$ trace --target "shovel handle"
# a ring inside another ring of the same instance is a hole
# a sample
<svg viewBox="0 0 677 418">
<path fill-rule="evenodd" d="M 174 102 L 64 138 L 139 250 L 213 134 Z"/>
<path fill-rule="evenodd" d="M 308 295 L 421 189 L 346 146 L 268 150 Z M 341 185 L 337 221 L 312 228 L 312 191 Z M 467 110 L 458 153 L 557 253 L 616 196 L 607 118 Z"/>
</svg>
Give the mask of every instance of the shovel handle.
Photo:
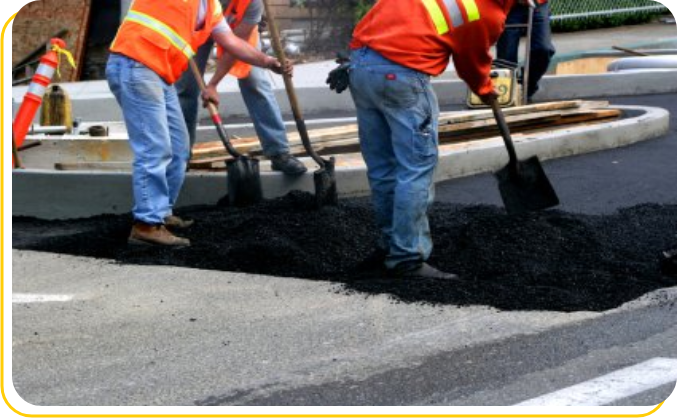
<svg viewBox="0 0 677 418">
<path fill-rule="evenodd" d="M 14 132 L 12 129 L 12 152 L 13 158 L 14 168 L 20 169 L 24 168 L 21 162 L 21 160 L 19 156 L 14 134 Z"/>
<path fill-rule="evenodd" d="M 297 128 L 303 144 L 306 151 L 321 168 L 325 167 L 326 163 L 316 152 L 312 146 L 302 112 L 300 107 L 291 76 L 283 72 L 283 78 L 286 90 Z M 284 64 L 287 60 L 281 42 L 275 19 L 271 11 L 269 0 L 263 0 L 264 5 L 267 18 L 267 22 L 272 43 L 272 45 L 278 60 Z"/>
<path fill-rule="evenodd" d="M 207 105 L 211 118 L 220 137 L 229 154 L 235 158 L 239 158 L 243 155 L 237 151 L 232 145 L 228 134 L 225 129 L 217 108 L 215 104 L 208 101 Z M 207 89 L 203 78 L 197 65 L 192 58 L 189 61 L 189 65 L 198 84 L 202 93 L 205 93 Z"/>
<path fill-rule="evenodd" d="M 529 82 L 530 78 L 531 54 L 531 49 L 533 30 L 533 24 L 535 5 L 530 5 L 528 10 L 527 33 L 527 37 L 525 45 L 525 58 L 523 78 L 522 82 L 523 94 L 522 101 L 522 105 L 528 105 Z"/>
<path fill-rule="evenodd" d="M 613 46 L 612 48 L 616 50 L 624 52 L 631 55 L 638 56 L 650 56 L 649 54 L 645 53 L 644 53 L 630 49 L 617 46 Z"/>
<path fill-rule="evenodd" d="M 500 132 L 503 139 L 509 155 L 510 161 L 510 166 L 516 170 L 518 166 L 518 160 L 508 125 L 505 119 L 504 114 L 497 99 L 492 99 L 490 104 Z"/>
</svg>

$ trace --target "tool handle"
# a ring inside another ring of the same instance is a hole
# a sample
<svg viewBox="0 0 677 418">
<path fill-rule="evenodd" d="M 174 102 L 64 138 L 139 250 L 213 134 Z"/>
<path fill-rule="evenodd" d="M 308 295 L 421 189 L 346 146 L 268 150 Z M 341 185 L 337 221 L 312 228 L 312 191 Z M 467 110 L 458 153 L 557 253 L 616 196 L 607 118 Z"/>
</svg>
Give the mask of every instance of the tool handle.
<svg viewBox="0 0 677 418">
<path fill-rule="evenodd" d="M 291 76 L 285 73 L 283 73 L 285 87 L 298 131 L 304 147 L 306 151 L 320 167 L 324 168 L 325 162 L 315 151 L 312 147 L 305 122 L 303 117 Z M 284 65 L 286 58 L 280 39 L 275 19 L 271 11 L 269 4 L 269 0 L 263 0 L 264 5 L 267 18 L 268 28 L 271 37 L 272 45 L 278 60 Z"/>
<path fill-rule="evenodd" d="M 527 36 L 525 48 L 525 60 L 523 78 L 522 84 L 523 92 L 522 105 L 528 104 L 528 94 L 530 74 L 531 56 L 531 45 L 532 41 L 533 27 L 534 7 L 529 6 L 528 14 L 527 29 Z"/>
<path fill-rule="evenodd" d="M 14 168 L 20 169 L 24 168 L 21 162 L 16 144 L 16 143 L 14 135 L 14 131 L 12 131 L 12 152 L 14 163 Z"/>
<path fill-rule="evenodd" d="M 625 48 L 617 46 L 613 46 L 612 48 L 635 56 L 650 56 L 649 54 L 645 53 L 644 53 L 630 49 Z"/>
<path fill-rule="evenodd" d="M 497 99 L 492 99 L 491 103 L 491 107 L 498 126 L 500 132 L 503 139 L 509 155 L 510 161 L 510 166 L 515 170 L 517 170 L 518 164 L 518 159 L 511 136 L 510 131 L 504 116 L 503 112 Z"/>
<path fill-rule="evenodd" d="M 229 154 L 235 158 L 239 158 L 243 155 L 237 151 L 232 145 L 228 134 L 224 127 L 216 106 L 213 102 L 208 102 L 207 105 L 210 115 L 221 140 L 226 148 Z M 189 59 L 189 63 L 191 70 L 193 73 L 202 93 L 205 93 L 207 89 L 203 78 L 197 65 L 193 59 Z"/>
</svg>

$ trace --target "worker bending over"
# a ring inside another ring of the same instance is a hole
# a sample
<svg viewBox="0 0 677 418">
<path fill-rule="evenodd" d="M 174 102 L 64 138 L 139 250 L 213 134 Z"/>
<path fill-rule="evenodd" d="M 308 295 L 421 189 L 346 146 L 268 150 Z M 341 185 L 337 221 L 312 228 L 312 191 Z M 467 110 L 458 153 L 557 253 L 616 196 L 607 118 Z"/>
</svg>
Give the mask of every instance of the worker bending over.
<svg viewBox="0 0 677 418">
<path fill-rule="evenodd" d="M 186 69 L 196 50 L 210 37 L 228 53 L 248 63 L 280 73 L 291 72 L 291 67 L 265 55 L 234 35 L 224 18 L 221 5 L 218 0 L 185 0 L 181 1 L 135 0 L 124 20 L 112 45 L 106 71 L 109 86 L 121 107 L 129 135 L 130 145 L 134 155 L 132 179 L 133 183 L 134 205 L 132 211 L 134 222 L 128 242 L 172 246 L 190 246 L 190 240 L 176 236 L 165 227 L 181 229 L 192 223 L 173 215 L 172 211 L 184 181 L 189 153 L 189 138 L 174 84 Z"/>
<path fill-rule="evenodd" d="M 272 169 L 290 175 L 301 175 L 308 170 L 297 158 L 290 155 L 287 135 L 281 112 L 273 91 L 269 76 L 265 71 L 238 60 L 232 53 L 221 54 L 218 62 L 216 72 L 207 86 L 207 92 L 202 99 L 218 104 L 219 97 L 217 91 L 218 84 L 228 74 L 237 77 L 242 97 L 251 117 L 264 154 L 271 160 Z M 260 47 L 258 26 L 261 21 L 264 9 L 262 0 L 221 0 L 225 17 L 232 28 L 234 34 L 256 48 Z M 192 146 L 195 142 L 198 111 L 198 100 L 200 89 L 192 73 L 188 70 L 177 83 L 177 90 L 188 129 Z M 196 61 L 200 70 L 204 74 L 207 62 L 213 48 L 213 41 L 209 40 L 197 50 Z"/>
<path fill-rule="evenodd" d="M 389 275 L 397 277 L 425 277 L 439 279 L 457 279 L 456 275 L 439 271 L 426 263 L 433 248 L 427 212 L 434 199 L 433 175 L 438 159 L 438 124 L 439 108 L 437 98 L 431 87 L 430 77 L 440 75 L 447 68 L 451 55 L 458 74 L 486 104 L 498 97 L 489 77 L 492 61 L 489 50 L 503 32 L 505 19 L 515 0 L 379 0 L 356 27 L 351 44 L 350 88 L 357 110 L 361 150 L 366 163 L 377 223 L 381 230 L 380 246 L 371 257 L 384 263 Z"/>
</svg>

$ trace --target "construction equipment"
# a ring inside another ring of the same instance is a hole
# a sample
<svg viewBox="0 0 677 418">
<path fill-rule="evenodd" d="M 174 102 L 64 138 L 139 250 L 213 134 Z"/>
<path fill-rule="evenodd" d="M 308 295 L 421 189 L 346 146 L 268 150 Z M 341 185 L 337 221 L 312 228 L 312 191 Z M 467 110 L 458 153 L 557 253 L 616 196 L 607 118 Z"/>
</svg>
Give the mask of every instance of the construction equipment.
<svg viewBox="0 0 677 418">
<path fill-rule="evenodd" d="M 234 158 L 226 161 L 227 170 L 228 196 L 228 200 L 231 205 L 240 207 L 247 206 L 258 203 L 263 199 L 263 195 L 260 174 L 259 161 L 256 159 L 249 158 L 240 153 L 232 146 L 229 136 L 224 127 L 216 106 L 210 102 L 207 105 L 210 115 L 220 138 L 227 151 Z M 189 59 L 189 64 L 201 91 L 204 93 L 207 89 L 199 69 L 193 59 Z"/>
<path fill-rule="evenodd" d="M 67 131 L 71 131 L 73 126 L 72 107 L 71 101 L 67 92 L 59 85 L 53 83 L 47 90 L 44 96 L 41 109 L 40 122 L 41 126 L 65 126 Z"/>
<path fill-rule="evenodd" d="M 335 159 L 332 157 L 328 160 L 323 159 L 316 153 L 311 144 L 307 128 L 297 98 L 291 76 L 287 74 L 283 74 L 285 86 L 299 134 L 306 152 L 321 167 L 314 174 L 315 194 L 317 206 L 321 207 L 325 205 L 336 205 L 338 202 L 338 197 L 335 173 Z M 286 61 L 285 53 L 282 46 L 274 17 L 271 12 L 269 0 L 264 0 L 268 26 L 273 48 L 279 61 L 284 64 Z"/>
<path fill-rule="evenodd" d="M 74 63 L 72 56 L 66 49 L 66 43 L 62 40 L 54 37 L 50 42 L 50 48 L 46 54 L 40 59 L 40 63 L 36 72 L 33 76 L 22 103 L 13 121 L 13 129 L 15 133 L 16 143 L 17 147 L 21 147 L 30 126 L 38 110 L 42 104 L 44 95 L 51 82 L 54 75 L 58 70 L 60 61 L 58 56 L 65 55 L 72 66 Z"/>
<path fill-rule="evenodd" d="M 559 200 L 544 171 L 537 156 L 532 157 L 523 161 L 518 160 L 508 126 L 498 101 L 494 99 L 490 103 L 499 129 L 508 151 L 510 160 L 508 165 L 495 173 L 499 183 L 499 189 L 506 209 L 509 214 L 519 214 L 531 211 L 537 211 L 559 205 Z"/>
<path fill-rule="evenodd" d="M 490 74 L 494 88 L 499 93 L 498 102 L 502 107 L 512 107 L 520 104 L 519 92 L 515 70 L 514 68 L 493 68 Z M 487 106 L 479 97 L 470 90 L 468 90 L 467 103 L 467 108 L 475 109 L 486 108 Z"/>
</svg>

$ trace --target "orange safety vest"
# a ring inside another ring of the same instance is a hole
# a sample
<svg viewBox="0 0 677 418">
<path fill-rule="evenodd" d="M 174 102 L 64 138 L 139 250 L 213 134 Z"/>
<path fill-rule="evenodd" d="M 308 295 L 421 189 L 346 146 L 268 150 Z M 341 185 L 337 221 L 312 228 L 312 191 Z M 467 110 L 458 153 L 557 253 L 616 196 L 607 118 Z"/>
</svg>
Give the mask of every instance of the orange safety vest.
<svg viewBox="0 0 677 418">
<path fill-rule="evenodd" d="M 114 53 L 122 54 L 145 65 L 154 71 L 169 84 L 176 82 L 187 68 L 189 60 L 195 55 L 195 51 L 209 38 L 214 27 L 222 18 L 223 10 L 218 0 L 209 0 L 204 27 L 198 31 L 194 31 L 201 0 L 135 0 L 126 16 L 110 49 Z"/>
<path fill-rule="evenodd" d="M 224 13 L 227 19 L 232 16 L 233 20 L 230 23 L 231 27 L 234 29 L 242 23 L 245 14 L 252 0 L 232 0 Z M 248 77 L 253 66 L 237 59 L 229 71 L 229 74 L 239 79 L 243 79 Z M 248 43 L 255 48 L 257 48 L 259 43 L 259 33 L 256 27 L 249 38 Z M 220 47 L 218 50 L 219 56 L 223 53 Z"/>
<path fill-rule="evenodd" d="M 513 0 L 400 0 L 394 1 L 379 0 L 354 30 L 351 48 L 356 49 L 366 46 L 378 52 L 385 57 L 401 65 L 435 76 L 441 74 L 448 66 L 451 53 L 466 48 L 484 48 L 489 49 L 492 45 L 458 45 L 454 42 L 453 31 L 465 25 L 493 25 L 498 21 L 504 21 L 506 12 L 512 6 Z"/>
</svg>

